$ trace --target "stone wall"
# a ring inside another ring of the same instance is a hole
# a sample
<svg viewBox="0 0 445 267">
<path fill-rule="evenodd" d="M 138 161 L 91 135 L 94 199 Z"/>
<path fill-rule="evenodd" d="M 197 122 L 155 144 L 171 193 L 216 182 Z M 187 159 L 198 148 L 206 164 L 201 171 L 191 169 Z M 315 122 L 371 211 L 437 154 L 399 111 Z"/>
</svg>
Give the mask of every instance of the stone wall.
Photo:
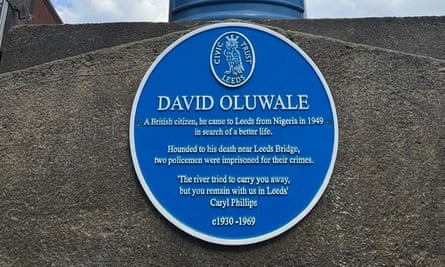
<svg viewBox="0 0 445 267">
<path fill-rule="evenodd" d="M 3 61 L 0 65 L 0 73 L 21 69 L 63 58 L 131 42 L 160 36 L 169 33 L 199 26 L 199 23 L 110 23 L 105 24 L 57 25 L 27 25 L 14 28 L 7 35 L 3 46 L 4 56 Z M 304 32 L 334 38 L 349 42 L 370 45 L 413 54 L 428 56 L 445 60 L 445 17 L 411 17 L 409 18 L 379 18 L 345 19 L 279 20 L 259 21 L 259 23 L 284 28 L 282 29 Z"/>
<path fill-rule="evenodd" d="M 242 247 L 222 247 L 200 241 L 180 231 L 161 216 L 148 201 L 134 173 L 129 151 L 128 130 L 131 105 L 140 81 L 153 60 L 170 44 L 188 31 L 178 31 L 156 37 L 97 50 L 0 75 L 0 266 L 35 265 L 131 265 L 180 266 L 203 265 L 243 266 L 247 265 L 286 266 L 375 266 L 388 265 L 441 266 L 445 264 L 445 165 L 445 119 L 444 115 L 445 61 L 427 56 L 415 55 L 283 29 L 278 29 L 305 50 L 322 71 L 331 89 L 337 109 L 340 133 L 339 151 L 334 172 L 327 190 L 315 208 L 305 219 L 283 235 L 260 244 Z"/>
</svg>

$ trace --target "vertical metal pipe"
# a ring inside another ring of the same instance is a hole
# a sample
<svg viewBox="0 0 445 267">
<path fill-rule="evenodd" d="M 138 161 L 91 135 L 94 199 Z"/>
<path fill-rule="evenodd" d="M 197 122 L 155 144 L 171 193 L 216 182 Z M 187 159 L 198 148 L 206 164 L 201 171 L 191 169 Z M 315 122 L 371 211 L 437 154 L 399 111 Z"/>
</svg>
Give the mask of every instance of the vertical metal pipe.
<svg viewBox="0 0 445 267">
<path fill-rule="evenodd" d="M 5 34 L 6 24 L 6 20 L 8 16 L 9 4 L 7 0 L 0 0 L 0 63 L 1 63 L 3 51 L 2 53 L 2 49 L 3 37 Z"/>
<path fill-rule="evenodd" d="M 7 0 L 0 0 L 0 48 L 1 50 L 3 38 L 5 30 L 6 25 L 6 21 L 8 13 L 9 8 L 9 4 Z"/>
</svg>

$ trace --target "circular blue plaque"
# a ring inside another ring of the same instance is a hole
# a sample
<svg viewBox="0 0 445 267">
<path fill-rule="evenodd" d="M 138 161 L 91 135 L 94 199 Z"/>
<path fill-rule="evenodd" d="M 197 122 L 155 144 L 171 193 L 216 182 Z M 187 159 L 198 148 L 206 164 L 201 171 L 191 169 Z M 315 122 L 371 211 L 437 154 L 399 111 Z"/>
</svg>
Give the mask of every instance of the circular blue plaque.
<svg viewBox="0 0 445 267">
<path fill-rule="evenodd" d="M 212 243 L 227 245 L 244 245 L 260 242 L 274 237 L 288 230 L 305 217 L 316 204 L 325 190 L 333 171 L 338 145 L 338 127 L 334 103 L 327 84 L 318 68 L 300 48 L 283 36 L 266 28 L 246 23 L 219 23 L 198 29 L 182 37 L 167 48 L 154 62 L 142 80 L 134 100 L 130 122 L 130 145 L 133 162 L 139 180 L 149 199 L 161 214 L 180 229 L 196 237 Z"/>
</svg>

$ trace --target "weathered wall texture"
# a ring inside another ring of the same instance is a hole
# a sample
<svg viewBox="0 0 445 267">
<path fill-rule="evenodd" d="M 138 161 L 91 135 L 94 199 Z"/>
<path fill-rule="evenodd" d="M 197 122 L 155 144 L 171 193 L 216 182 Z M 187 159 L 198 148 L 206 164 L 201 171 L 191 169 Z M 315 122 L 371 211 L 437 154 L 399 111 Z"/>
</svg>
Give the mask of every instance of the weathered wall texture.
<svg viewBox="0 0 445 267">
<path fill-rule="evenodd" d="M 0 65 L 0 73 L 21 69 L 63 58 L 139 40 L 160 36 L 164 34 L 186 29 L 197 25 L 197 23 L 190 24 L 178 23 L 114 23 L 110 24 L 90 24 L 55 26 L 51 25 L 29 25 L 13 28 L 6 37 L 3 47 L 4 55 L 3 61 Z M 280 20 L 264 20 L 259 23 L 280 27 L 289 30 L 299 31 L 338 39 L 344 41 L 369 45 L 415 54 L 428 56 L 440 59 L 445 59 L 445 17 L 410 17 L 408 18 L 380 18 L 346 19 Z"/>
<path fill-rule="evenodd" d="M 154 58 L 166 47 L 184 33 L 180 32 L 92 52 L 14 72 L 0 74 L 0 265 L 122 265 L 189 266 L 193 265 L 340 266 L 398 265 L 445 266 L 445 116 L 445 61 L 428 57 L 418 56 L 316 36 L 282 30 L 311 56 L 325 76 L 336 102 L 340 133 L 339 152 L 334 172 L 326 192 L 311 213 L 292 229 L 279 237 L 257 245 L 242 247 L 226 247 L 211 245 L 188 236 L 167 222 L 149 203 L 134 173 L 128 148 L 128 130 L 131 105 L 140 81 Z"/>
</svg>

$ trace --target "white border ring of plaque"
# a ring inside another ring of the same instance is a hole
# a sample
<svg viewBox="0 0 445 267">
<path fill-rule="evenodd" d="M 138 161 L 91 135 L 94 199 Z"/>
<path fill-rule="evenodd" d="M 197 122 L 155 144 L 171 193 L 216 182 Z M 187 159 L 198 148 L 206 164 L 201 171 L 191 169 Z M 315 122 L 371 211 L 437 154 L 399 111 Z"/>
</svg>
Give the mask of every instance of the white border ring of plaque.
<svg viewBox="0 0 445 267">
<path fill-rule="evenodd" d="M 328 86 L 318 67 L 298 46 L 281 34 L 261 26 L 238 22 L 212 24 L 195 30 L 178 39 L 160 54 L 146 73 L 140 84 L 133 103 L 130 121 L 130 149 L 136 174 L 147 196 L 158 211 L 169 221 L 180 229 L 193 236 L 212 243 L 226 245 L 244 245 L 256 243 L 273 238 L 292 228 L 312 210 L 326 189 L 333 171 L 338 147 L 338 124 L 334 102 Z"/>
</svg>

